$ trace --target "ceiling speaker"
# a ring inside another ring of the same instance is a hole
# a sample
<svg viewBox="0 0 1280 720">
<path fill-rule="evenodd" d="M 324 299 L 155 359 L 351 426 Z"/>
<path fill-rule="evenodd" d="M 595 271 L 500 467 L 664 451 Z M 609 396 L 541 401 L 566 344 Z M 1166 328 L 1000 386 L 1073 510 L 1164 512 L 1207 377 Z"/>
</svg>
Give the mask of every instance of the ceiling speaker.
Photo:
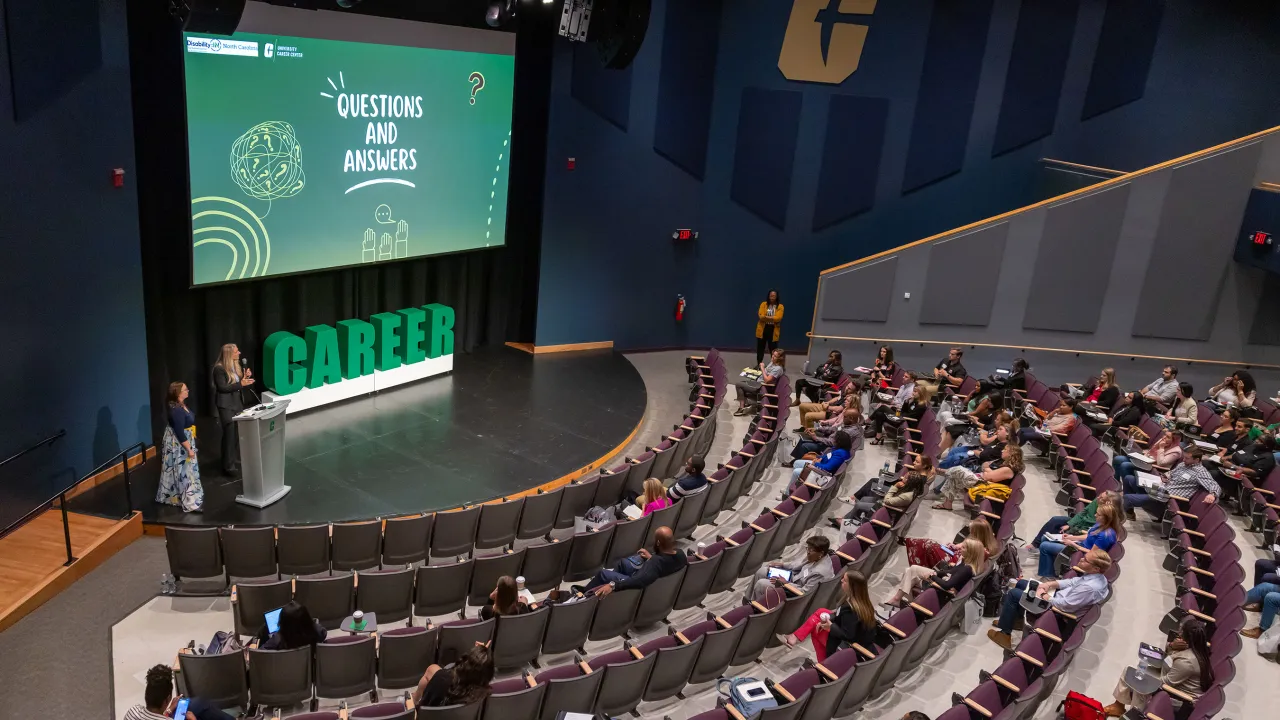
<svg viewBox="0 0 1280 720">
<path fill-rule="evenodd" d="M 189 0 L 185 3 L 187 11 L 183 21 L 183 30 L 190 32 L 229 36 L 234 33 L 239 23 L 246 4 L 246 0 Z"/>
</svg>

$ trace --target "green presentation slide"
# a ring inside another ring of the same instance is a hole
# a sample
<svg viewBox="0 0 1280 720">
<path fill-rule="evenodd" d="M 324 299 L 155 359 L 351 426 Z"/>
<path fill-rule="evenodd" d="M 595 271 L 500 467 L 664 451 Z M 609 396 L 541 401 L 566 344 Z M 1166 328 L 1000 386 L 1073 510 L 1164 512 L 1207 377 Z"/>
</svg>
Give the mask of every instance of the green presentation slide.
<svg viewBox="0 0 1280 720">
<path fill-rule="evenodd" d="M 192 221 L 192 282 L 197 285 L 367 264 L 502 245 L 505 236 L 514 74 L 514 55 L 239 33 L 227 39 L 185 33 L 184 48 Z"/>
</svg>

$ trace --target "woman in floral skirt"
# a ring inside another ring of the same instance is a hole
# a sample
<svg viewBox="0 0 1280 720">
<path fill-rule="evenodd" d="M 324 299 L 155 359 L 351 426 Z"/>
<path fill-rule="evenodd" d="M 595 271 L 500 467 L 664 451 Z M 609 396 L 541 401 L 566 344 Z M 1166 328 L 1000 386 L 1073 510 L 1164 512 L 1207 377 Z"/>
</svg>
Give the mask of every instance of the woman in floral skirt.
<svg viewBox="0 0 1280 720">
<path fill-rule="evenodd" d="M 189 393 L 186 384 L 174 381 L 169 387 L 167 395 L 167 422 L 162 441 L 162 469 L 156 502 L 181 507 L 184 512 L 198 512 L 202 510 L 203 500 L 203 489 L 200 477 L 195 439 L 195 417 L 185 404 Z"/>
</svg>

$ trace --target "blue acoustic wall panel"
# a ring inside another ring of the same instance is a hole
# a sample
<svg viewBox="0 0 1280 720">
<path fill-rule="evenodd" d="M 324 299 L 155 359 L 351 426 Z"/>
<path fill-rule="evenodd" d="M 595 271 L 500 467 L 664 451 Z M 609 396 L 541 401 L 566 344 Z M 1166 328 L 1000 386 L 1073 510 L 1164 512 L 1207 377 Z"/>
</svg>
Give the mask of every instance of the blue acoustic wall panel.
<svg viewBox="0 0 1280 720">
<path fill-rule="evenodd" d="M 1009 222 L 1003 222 L 928 245 L 929 259 L 926 280 L 926 286 L 919 313 L 919 323 L 924 324 L 974 326 L 987 326 L 990 322 L 998 283 L 992 279 L 985 282 L 966 282 L 965 279 L 991 277 L 994 269 L 998 276 L 1009 230 Z"/>
<path fill-rule="evenodd" d="M 576 43 L 573 52 L 571 93 L 573 98 L 610 123 L 625 131 L 628 127 L 629 105 L 632 73 L 631 66 L 621 70 L 604 68 L 596 50 L 594 44 Z"/>
<path fill-rule="evenodd" d="M 1052 134 L 1075 29 L 1078 7 L 1077 0 L 1028 0 L 1021 3 L 993 146 L 993 156 L 997 156 Z"/>
<path fill-rule="evenodd" d="M 730 194 L 731 199 L 778 229 L 784 229 L 790 193 L 791 180 L 795 158 L 802 100 L 801 92 L 748 87 L 742 90 Z"/>
<path fill-rule="evenodd" d="M 721 0 L 686 0 L 666 5 L 653 146 L 655 151 L 698 179 L 704 177 L 712 110 L 713 91 L 719 39 Z"/>
<path fill-rule="evenodd" d="M 1081 119 L 1085 120 L 1139 99 L 1143 96 L 1155 49 L 1166 0 L 1108 0 L 1099 43 L 1094 58 L 1089 85 L 1083 105 Z"/>
<path fill-rule="evenodd" d="M 68 0 L 61 2 L 33 2 L 12 0 L 4 3 L 6 35 L 8 41 L 12 95 L 15 120 L 22 122 L 56 100 L 102 65 L 101 36 L 98 0 Z"/>
<path fill-rule="evenodd" d="M 892 256 L 828 275 L 821 279 L 823 290 L 818 314 L 822 321 L 887 322 L 898 268 L 898 256 Z"/>
<path fill-rule="evenodd" d="M 886 98 L 871 98 L 843 95 L 832 95 L 830 102 L 813 217 L 813 231 L 819 231 L 871 209 L 874 203 L 882 149 L 890 103 Z"/>
<path fill-rule="evenodd" d="M 993 0 L 940 0 L 934 4 L 912 126 L 903 184 L 904 194 L 958 172 L 962 168 L 989 29 Z"/>
</svg>

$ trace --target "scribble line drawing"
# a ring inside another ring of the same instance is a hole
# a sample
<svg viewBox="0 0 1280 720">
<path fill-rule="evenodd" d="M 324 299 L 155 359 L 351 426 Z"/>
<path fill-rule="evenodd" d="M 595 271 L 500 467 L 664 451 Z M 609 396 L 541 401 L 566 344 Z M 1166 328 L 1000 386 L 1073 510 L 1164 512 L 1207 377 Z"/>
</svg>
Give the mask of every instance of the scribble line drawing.
<svg viewBox="0 0 1280 720">
<path fill-rule="evenodd" d="M 265 218 L 270 212 L 273 200 L 296 196 L 305 186 L 305 176 L 301 162 L 301 146 L 290 123 L 279 121 L 266 121 L 256 125 L 239 137 L 232 145 L 230 156 L 231 175 L 234 182 L 249 196 L 269 203 Z"/>
</svg>

